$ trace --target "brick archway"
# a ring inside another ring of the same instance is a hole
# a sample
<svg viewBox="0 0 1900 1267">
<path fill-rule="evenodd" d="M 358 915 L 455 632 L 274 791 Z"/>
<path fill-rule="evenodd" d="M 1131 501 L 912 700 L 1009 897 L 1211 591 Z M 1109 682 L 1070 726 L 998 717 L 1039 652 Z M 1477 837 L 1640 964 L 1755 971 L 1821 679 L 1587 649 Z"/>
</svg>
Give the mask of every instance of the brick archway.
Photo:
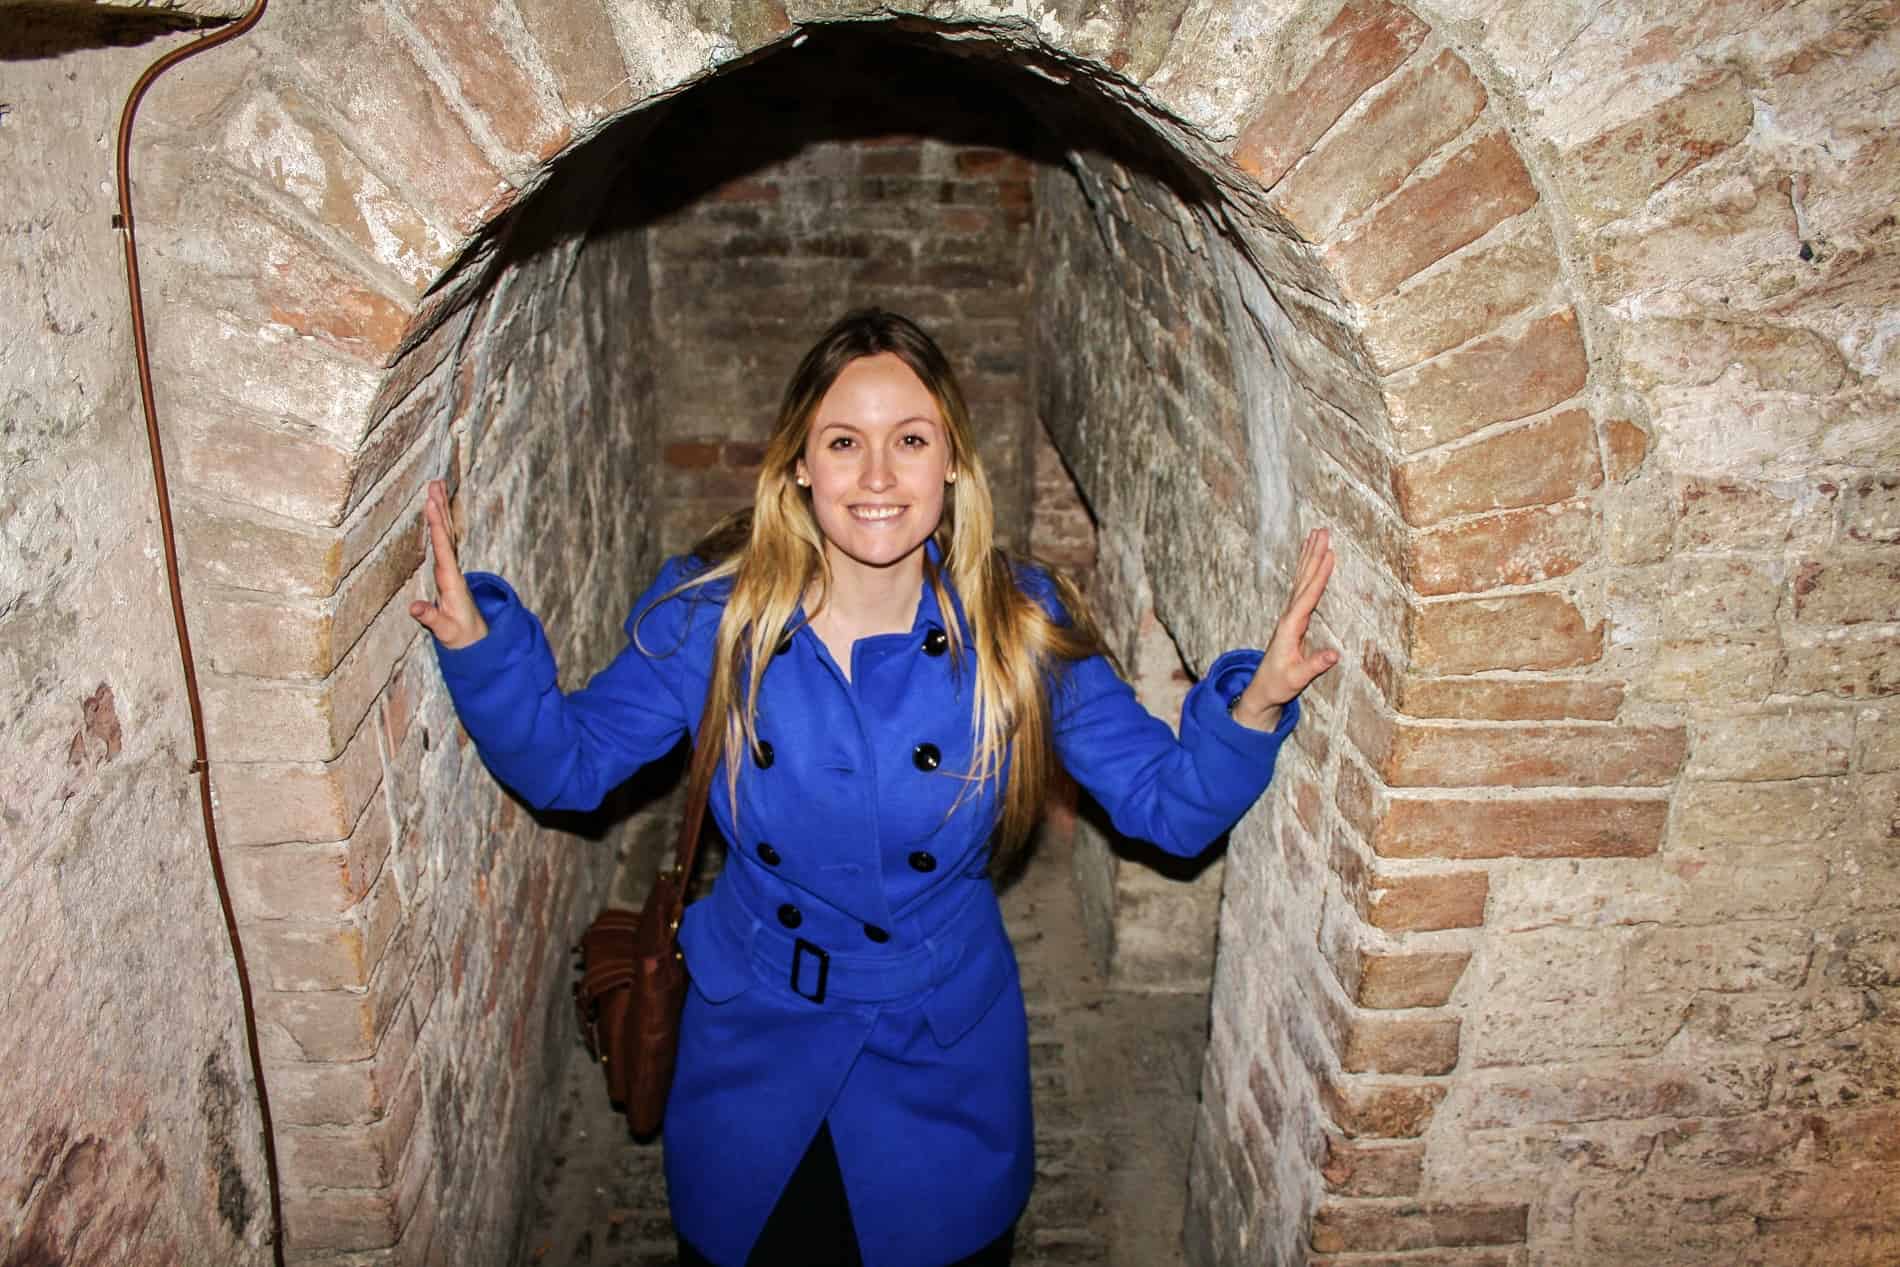
<svg viewBox="0 0 1900 1267">
<path fill-rule="evenodd" d="M 1523 1241 L 1528 1199 L 1456 1201 L 1427 1181 L 1434 1110 L 1513 1102 L 1519 1091 L 1473 1073 L 1454 996 L 1482 934 L 1490 860 L 1644 857 L 1657 851 L 1686 744 L 1682 726 L 1621 721 L 1625 682 L 1602 616 L 1603 492 L 1643 463 L 1645 432 L 1606 408 L 1547 194 L 1494 91 L 1445 28 L 1392 3 L 1317 5 L 1210 88 L 1146 25 L 1044 43 L 1078 78 L 1147 83 L 1155 100 L 1143 117 L 1223 191 L 1271 303 L 1247 309 L 1292 386 L 1290 486 L 1304 519 L 1332 524 L 1349 546 L 1327 632 L 1357 665 L 1317 694 L 1257 840 L 1260 864 L 1229 889 L 1232 922 L 1284 880 L 1306 895 L 1283 963 L 1230 931 L 1219 973 L 1190 1231 L 1207 1261 L 1239 1261 L 1262 1245 L 1327 1253 Z M 538 918 L 481 964 L 427 899 L 432 862 L 403 802 L 425 765 L 472 806 L 475 834 L 528 830 L 462 764 L 403 607 L 422 583 L 415 513 L 423 481 L 468 460 L 456 431 L 478 400 L 511 391 L 505 371 L 479 376 L 461 354 L 513 228 L 506 214 L 590 144 L 636 144 L 622 115 L 725 64 L 793 40 L 794 23 L 775 5 L 740 6 L 714 27 L 633 19 L 620 9 L 526 0 L 470 14 L 418 0 L 324 30 L 294 19 L 260 33 L 242 71 L 203 69 L 154 97 L 145 217 L 166 318 L 157 342 L 162 399 L 176 427 L 222 813 L 266 981 L 267 1053 L 284 1089 L 291 1245 L 310 1252 L 447 1244 L 423 1195 L 470 1145 L 444 1126 L 519 1106 L 459 1104 L 442 1068 L 489 1058 L 466 1038 L 428 1031 L 438 990 L 480 997 L 481 1036 L 518 1063 L 538 987 L 506 984 L 505 966 L 558 955 L 559 918 Z M 1189 613 L 1194 585 L 1254 600 L 1275 586 L 1209 545 L 1262 546 L 1242 531 L 1148 552 L 1144 572 L 1192 658 L 1226 630 Z M 542 858 L 508 872 L 505 891 L 546 913 L 587 889 Z M 1237 134 L 1224 155 L 1166 114 L 1225 116 Z M 955 33 L 1008 50 L 1028 44 L 1019 27 L 976 19 Z M 1241 528 L 1263 517 L 1244 484 L 1234 489 Z M 1070 436 L 1086 451 L 1112 435 Z"/>
</svg>

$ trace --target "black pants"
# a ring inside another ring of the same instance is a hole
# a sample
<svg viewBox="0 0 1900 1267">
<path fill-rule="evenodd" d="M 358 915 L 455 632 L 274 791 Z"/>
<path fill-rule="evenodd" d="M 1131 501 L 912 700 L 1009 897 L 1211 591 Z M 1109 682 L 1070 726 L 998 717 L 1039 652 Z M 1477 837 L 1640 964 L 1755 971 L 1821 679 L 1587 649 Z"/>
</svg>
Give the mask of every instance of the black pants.
<svg viewBox="0 0 1900 1267">
<path fill-rule="evenodd" d="M 845 1193 L 842 1176 L 827 1123 L 820 1128 L 781 1195 L 747 1261 L 747 1267 L 863 1267 Z M 1014 1226 L 995 1242 L 947 1267 L 1009 1267 L 1013 1253 Z M 713 1267 L 710 1261 L 682 1239 L 679 1246 L 680 1267 Z"/>
</svg>

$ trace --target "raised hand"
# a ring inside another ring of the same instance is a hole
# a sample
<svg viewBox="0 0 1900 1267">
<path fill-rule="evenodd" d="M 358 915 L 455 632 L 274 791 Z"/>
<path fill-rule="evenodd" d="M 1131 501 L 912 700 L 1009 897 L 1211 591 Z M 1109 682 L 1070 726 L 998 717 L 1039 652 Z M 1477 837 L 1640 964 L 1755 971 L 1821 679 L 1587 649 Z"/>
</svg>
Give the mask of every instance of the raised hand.
<svg viewBox="0 0 1900 1267">
<path fill-rule="evenodd" d="M 410 605 L 410 614 L 428 630 L 442 646 L 452 650 L 464 648 L 486 636 L 488 628 L 471 595 L 464 576 L 459 567 L 449 524 L 449 508 L 444 480 L 429 482 L 424 512 L 431 548 L 436 596 L 434 603 L 419 599 Z"/>
<path fill-rule="evenodd" d="M 1308 655 L 1304 645 L 1310 620 L 1326 588 L 1335 560 L 1326 528 L 1312 531 L 1302 546 L 1290 595 L 1264 653 L 1262 663 L 1234 706 L 1234 717 L 1245 725 L 1268 730 L 1278 723 L 1281 707 L 1300 693 L 1310 682 L 1339 662 L 1338 653 L 1328 650 Z"/>
</svg>

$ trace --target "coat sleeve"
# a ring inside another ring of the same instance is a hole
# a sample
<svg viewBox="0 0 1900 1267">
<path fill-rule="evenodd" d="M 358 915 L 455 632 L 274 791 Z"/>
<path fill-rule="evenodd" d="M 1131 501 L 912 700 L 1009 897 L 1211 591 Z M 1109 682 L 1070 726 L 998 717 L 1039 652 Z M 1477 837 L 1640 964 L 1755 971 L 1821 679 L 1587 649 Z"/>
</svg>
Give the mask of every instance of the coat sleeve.
<svg viewBox="0 0 1900 1267">
<path fill-rule="evenodd" d="M 493 775 L 537 808 L 591 809 L 639 767 L 671 751 L 697 715 L 697 691 L 690 711 L 682 690 L 690 675 L 687 641 L 696 623 L 717 622 L 716 608 L 688 597 L 657 601 L 687 576 L 685 562 L 673 559 L 636 603 L 626 623 L 629 644 L 582 688 L 569 694 L 559 690 L 555 660 L 539 621 L 502 577 L 478 572 L 468 574 L 469 588 L 490 629 L 482 640 L 456 651 L 436 645 L 437 658 L 458 716 Z"/>
<path fill-rule="evenodd" d="M 1234 650 L 1221 655 L 1185 697 L 1179 739 L 1167 725 L 1149 713 L 1113 667 L 1099 655 L 1057 668 L 1050 683 L 1053 742 L 1064 767 L 1106 809 L 1116 830 L 1182 856 L 1197 855 L 1238 821 L 1269 785 L 1280 746 L 1298 722 L 1298 699 L 1288 702 L 1274 731 L 1257 731 L 1235 722 L 1229 710 L 1263 660 L 1258 650 Z M 1022 577 L 1022 586 L 1059 620 L 1068 619 L 1046 578 L 1028 570 Z"/>
</svg>

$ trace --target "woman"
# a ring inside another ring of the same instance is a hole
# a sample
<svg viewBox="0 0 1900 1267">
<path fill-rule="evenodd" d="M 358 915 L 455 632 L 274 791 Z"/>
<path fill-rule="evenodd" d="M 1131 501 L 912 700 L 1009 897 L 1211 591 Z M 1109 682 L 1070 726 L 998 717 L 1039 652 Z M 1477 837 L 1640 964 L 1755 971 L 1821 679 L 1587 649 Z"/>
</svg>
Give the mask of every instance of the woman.
<svg viewBox="0 0 1900 1267">
<path fill-rule="evenodd" d="M 536 807 L 586 807 L 689 731 L 725 757 L 710 809 L 733 848 L 712 895 L 688 908 L 679 936 L 692 980 L 665 1127 L 668 1189 L 685 1264 L 864 1264 L 873 1267 L 1003 1264 L 1034 1173 L 1026 1024 L 1015 962 L 986 869 L 1024 841 L 1057 758 L 1098 800 L 1121 831 L 1184 855 L 1201 852 L 1256 800 L 1297 717 L 1297 693 L 1338 658 L 1304 653 L 1303 636 L 1333 566 L 1324 531 L 1305 541 L 1291 597 L 1265 652 L 1227 652 L 1188 695 L 1179 738 L 1141 707 L 1104 657 L 1100 638 L 1068 583 L 993 550 L 991 499 L 957 382 L 937 345 L 908 319 L 870 309 L 840 319 L 807 354 L 788 386 L 750 510 L 665 567 L 628 618 L 629 646 L 582 690 L 563 695 L 539 624 L 498 577 L 458 572 L 439 482 L 426 507 L 439 599 L 411 609 L 432 634 L 458 712 L 492 772 Z"/>
</svg>

